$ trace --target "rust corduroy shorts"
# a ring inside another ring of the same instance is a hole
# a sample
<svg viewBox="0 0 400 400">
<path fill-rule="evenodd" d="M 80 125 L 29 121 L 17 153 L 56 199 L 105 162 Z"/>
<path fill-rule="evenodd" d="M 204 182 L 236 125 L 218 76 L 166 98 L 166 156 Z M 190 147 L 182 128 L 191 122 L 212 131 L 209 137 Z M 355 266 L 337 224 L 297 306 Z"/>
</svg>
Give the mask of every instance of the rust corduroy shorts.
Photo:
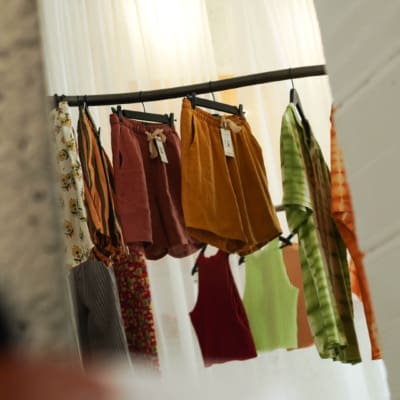
<svg viewBox="0 0 400 400">
<path fill-rule="evenodd" d="M 182 204 L 186 226 L 192 237 L 198 241 L 208 243 L 229 253 L 237 252 L 242 255 L 251 253 L 279 235 L 281 230 L 267 186 L 267 178 L 261 148 L 251 132 L 249 124 L 238 116 L 230 116 L 225 118 L 228 127 L 233 125 L 235 129 L 230 128 L 235 157 L 225 156 L 220 133 L 221 119 L 199 108 L 193 109 L 189 100 L 184 98 L 182 106 L 181 121 L 182 159 Z"/>
<path fill-rule="evenodd" d="M 200 246 L 190 238 L 184 224 L 181 202 L 181 175 L 180 140 L 176 132 L 169 125 L 159 124 L 146 124 L 112 114 L 110 118 L 112 133 L 112 147 L 117 204 L 118 211 L 124 236 L 126 243 L 143 242 L 146 258 L 151 259 L 158 259 L 167 254 L 178 258 L 186 256 L 196 251 Z M 155 153 L 151 156 L 149 135 L 153 135 L 157 129 L 165 141 L 163 145 L 169 163 L 163 163 L 153 140 L 153 149 Z"/>
</svg>

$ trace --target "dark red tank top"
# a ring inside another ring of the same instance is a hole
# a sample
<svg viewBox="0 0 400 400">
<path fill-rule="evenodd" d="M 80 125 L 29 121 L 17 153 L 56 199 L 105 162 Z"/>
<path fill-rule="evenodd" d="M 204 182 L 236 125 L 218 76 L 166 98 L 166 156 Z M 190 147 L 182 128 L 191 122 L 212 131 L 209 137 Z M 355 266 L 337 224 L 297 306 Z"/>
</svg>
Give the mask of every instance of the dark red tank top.
<svg viewBox="0 0 400 400">
<path fill-rule="evenodd" d="M 242 301 L 239 294 L 230 269 L 228 254 L 220 250 L 215 255 L 207 257 L 200 253 L 198 260 L 199 290 L 196 305 L 190 313 L 191 320 L 198 338 L 205 366 L 209 366 L 215 363 L 221 363 L 234 360 L 244 360 L 258 356 L 257 355 L 253 339 L 250 331 L 249 324 Z"/>
</svg>

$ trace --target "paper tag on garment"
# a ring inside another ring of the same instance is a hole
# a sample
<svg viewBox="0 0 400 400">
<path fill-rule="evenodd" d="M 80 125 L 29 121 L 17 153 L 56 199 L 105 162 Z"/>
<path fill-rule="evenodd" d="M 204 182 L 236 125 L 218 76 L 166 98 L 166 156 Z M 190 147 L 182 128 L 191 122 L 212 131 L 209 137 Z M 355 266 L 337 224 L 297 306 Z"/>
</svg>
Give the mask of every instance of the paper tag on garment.
<svg viewBox="0 0 400 400">
<path fill-rule="evenodd" d="M 225 155 L 229 157 L 234 157 L 234 152 L 232 139 L 230 130 L 224 128 L 220 128 L 222 141 Z"/>
<path fill-rule="evenodd" d="M 168 163 L 168 161 L 164 146 L 163 142 L 160 139 L 156 138 L 155 141 L 158 151 L 160 157 L 162 162 L 167 163 Z"/>
</svg>

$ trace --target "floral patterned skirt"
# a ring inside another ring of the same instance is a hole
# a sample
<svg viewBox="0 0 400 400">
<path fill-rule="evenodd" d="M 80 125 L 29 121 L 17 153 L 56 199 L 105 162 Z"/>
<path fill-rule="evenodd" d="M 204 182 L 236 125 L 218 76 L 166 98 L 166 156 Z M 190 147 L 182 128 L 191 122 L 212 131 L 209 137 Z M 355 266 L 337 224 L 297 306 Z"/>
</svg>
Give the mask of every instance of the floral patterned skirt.
<svg viewBox="0 0 400 400">
<path fill-rule="evenodd" d="M 122 316 L 125 328 L 129 350 L 132 356 L 133 361 L 139 360 L 151 361 L 156 367 L 158 364 L 158 359 L 157 346 L 149 282 L 147 267 L 144 255 L 144 251 L 142 245 L 129 245 L 129 256 L 122 258 L 120 262 L 114 265 L 114 269 L 118 287 Z"/>
</svg>

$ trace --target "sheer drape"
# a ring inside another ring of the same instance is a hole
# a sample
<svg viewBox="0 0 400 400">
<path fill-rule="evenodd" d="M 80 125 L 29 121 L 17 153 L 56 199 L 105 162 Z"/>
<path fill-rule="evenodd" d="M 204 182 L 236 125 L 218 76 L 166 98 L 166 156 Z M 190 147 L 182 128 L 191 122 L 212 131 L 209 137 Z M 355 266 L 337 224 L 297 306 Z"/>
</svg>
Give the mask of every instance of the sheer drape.
<svg viewBox="0 0 400 400">
<path fill-rule="evenodd" d="M 95 0 L 40 0 L 49 94 L 87 94 L 145 90 L 212 80 L 223 75 L 237 75 L 325 62 L 316 18 L 312 1 L 280 0 L 190 0 Z M 321 360 L 314 348 L 288 352 L 281 350 L 259 356 L 257 359 L 203 368 L 198 345 L 188 315 L 196 300 L 196 287 L 190 274 L 194 257 L 178 260 L 167 256 L 160 261 L 148 263 L 156 322 L 161 368 L 165 376 L 179 374 L 181 381 L 203 378 L 200 382 L 228 382 L 230 398 L 250 398 L 258 396 L 280 399 L 383 399 L 387 396 L 382 363 L 369 361 L 357 366 L 340 365 L 329 360 Z M 277 205 L 282 199 L 279 152 L 280 121 L 289 96 L 290 81 L 239 89 L 231 95 L 245 106 L 253 131 L 263 148 L 272 198 Z M 325 155 L 329 156 L 329 116 L 331 99 L 327 77 L 315 77 L 294 81 L 304 107 Z M 103 145 L 110 153 L 109 107 L 92 108 L 92 114 L 101 128 Z M 146 104 L 146 110 L 157 112 L 174 112 L 179 126 L 180 99 Z M 363 314 L 357 302 L 356 313 L 363 356 L 368 359 L 369 347 Z M 244 267 L 234 264 L 232 269 L 241 294 L 243 290 Z M 141 109 L 140 103 L 131 107 Z"/>
</svg>

